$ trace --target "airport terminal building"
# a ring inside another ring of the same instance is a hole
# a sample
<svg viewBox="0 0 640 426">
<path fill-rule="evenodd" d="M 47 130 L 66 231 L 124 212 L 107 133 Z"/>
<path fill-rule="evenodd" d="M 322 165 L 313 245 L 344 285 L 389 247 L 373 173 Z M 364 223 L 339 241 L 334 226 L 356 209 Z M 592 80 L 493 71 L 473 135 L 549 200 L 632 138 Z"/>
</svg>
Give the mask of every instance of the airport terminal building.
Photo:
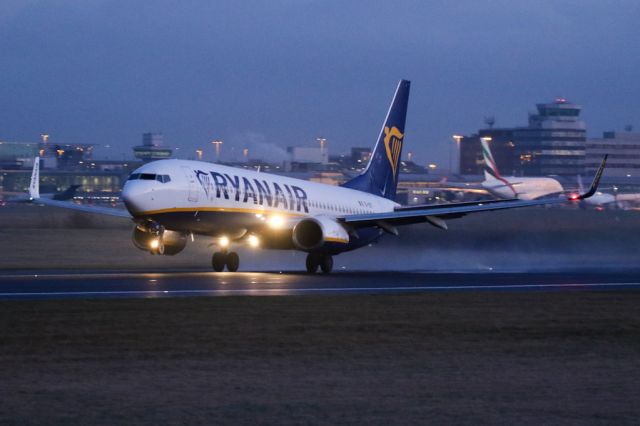
<svg viewBox="0 0 640 426">
<path fill-rule="evenodd" d="M 618 132 L 612 131 L 604 132 L 602 138 L 596 138 L 588 140 L 586 146 L 586 156 L 585 165 L 587 174 L 593 174 L 597 169 L 604 155 L 609 154 L 605 176 L 612 178 L 618 178 L 617 182 L 640 178 L 640 133 L 632 133 L 630 128 L 625 132 Z"/>
<path fill-rule="evenodd" d="M 466 175 L 481 175 L 483 165 L 480 138 L 491 138 L 492 153 L 503 175 L 526 176 L 546 176 L 550 175 L 573 176 L 584 174 L 585 168 L 586 126 L 580 117 L 581 107 L 562 98 L 558 98 L 552 102 L 537 104 L 537 112 L 529 114 L 528 126 L 509 128 L 494 128 L 482 129 L 476 134 L 461 139 L 460 148 L 460 173 Z"/>
</svg>

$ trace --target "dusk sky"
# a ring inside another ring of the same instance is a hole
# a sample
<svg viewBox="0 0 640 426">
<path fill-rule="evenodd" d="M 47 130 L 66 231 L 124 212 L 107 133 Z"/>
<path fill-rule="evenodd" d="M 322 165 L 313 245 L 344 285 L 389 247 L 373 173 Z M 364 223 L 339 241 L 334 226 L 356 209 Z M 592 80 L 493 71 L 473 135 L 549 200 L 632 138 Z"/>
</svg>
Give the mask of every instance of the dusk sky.
<svg viewBox="0 0 640 426">
<path fill-rule="evenodd" d="M 438 162 L 446 168 L 452 133 L 470 134 L 483 126 L 484 116 L 495 115 L 497 126 L 524 125 L 534 104 L 562 96 L 583 106 L 590 137 L 631 123 L 640 131 L 640 1 L 321 1 L 299 0 L 241 1 L 4 1 L 0 2 L 0 140 L 37 141 L 42 132 L 51 134 L 51 142 L 82 142 L 113 146 L 111 158 L 119 158 L 140 142 L 143 131 L 163 132 L 167 146 L 180 147 L 181 157 L 192 156 L 196 147 L 204 147 L 213 159 L 212 139 L 223 139 L 223 159 L 237 158 L 247 145 L 253 157 L 275 158 L 287 145 L 316 145 L 315 138 L 325 136 L 331 153 L 347 152 L 351 146 L 373 146 L 399 78 L 412 80 L 404 154 L 412 150 L 418 163 Z"/>
</svg>

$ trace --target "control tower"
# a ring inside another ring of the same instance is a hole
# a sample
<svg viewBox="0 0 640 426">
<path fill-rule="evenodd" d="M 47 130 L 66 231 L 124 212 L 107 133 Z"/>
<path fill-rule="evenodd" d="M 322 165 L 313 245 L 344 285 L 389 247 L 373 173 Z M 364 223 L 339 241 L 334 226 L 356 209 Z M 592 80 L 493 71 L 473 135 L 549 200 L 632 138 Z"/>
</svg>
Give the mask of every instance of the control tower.
<svg viewBox="0 0 640 426">
<path fill-rule="evenodd" d="M 580 116 L 581 106 L 572 103 L 563 98 L 557 98 L 553 102 L 536 104 L 537 112 L 529 114 L 528 126 L 497 128 L 492 127 L 481 129 L 475 134 L 463 137 L 460 146 L 460 170 L 463 175 L 482 175 L 483 160 L 479 138 L 487 138 L 491 140 L 492 153 L 504 174 L 512 174 L 516 176 L 542 176 L 555 175 L 573 177 L 584 173 L 585 165 L 586 127 Z"/>
<path fill-rule="evenodd" d="M 142 145 L 136 146 L 133 148 L 135 157 L 145 162 L 148 162 L 157 160 L 170 158 L 172 154 L 172 149 L 170 148 L 162 147 L 163 141 L 163 135 L 160 133 L 143 133 L 143 141 Z"/>
<path fill-rule="evenodd" d="M 537 104 L 537 113 L 529 114 L 529 126 L 514 129 L 514 141 L 519 162 L 524 175 L 535 176 L 557 175 L 574 176 L 584 173 L 585 148 L 586 144 L 586 125 L 580 118 L 581 106 L 572 103 L 563 98 L 557 98 L 554 102 Z"/>
</svg>

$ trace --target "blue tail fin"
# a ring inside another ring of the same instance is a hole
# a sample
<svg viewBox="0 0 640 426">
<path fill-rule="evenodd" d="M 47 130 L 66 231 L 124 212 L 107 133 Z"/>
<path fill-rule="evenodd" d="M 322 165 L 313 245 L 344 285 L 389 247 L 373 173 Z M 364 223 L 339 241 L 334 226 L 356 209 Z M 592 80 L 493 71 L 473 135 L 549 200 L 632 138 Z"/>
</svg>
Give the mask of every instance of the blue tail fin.
<svg viewBox="0 0 640 426">
<path fill-rule="evenodd" d="M 401 80 L 398 85 L 388 113 L 366 169 L 358 176 L 342 185 L 343 186 L 381 196 L 393 200 L 395 197 L 405 129 L 405 124 L 410 86 L 410 81 Z"/>
</svg>

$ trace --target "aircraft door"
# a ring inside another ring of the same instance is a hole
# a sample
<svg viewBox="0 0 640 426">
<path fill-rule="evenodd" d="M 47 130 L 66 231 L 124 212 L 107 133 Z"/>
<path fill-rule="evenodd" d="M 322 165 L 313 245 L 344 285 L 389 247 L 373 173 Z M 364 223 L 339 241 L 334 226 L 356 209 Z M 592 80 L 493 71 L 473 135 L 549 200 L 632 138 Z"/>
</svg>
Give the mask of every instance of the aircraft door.
<svg viewBox="0 0 640 426">
<path fill-rule="evenodd" d="M 198 188 L 196 184 L 194 173 L 188 166 L 182 166 L 183 171 L 185 175 L 188 185 L 188 201 L 193 202 L 197 202 L 199 198 L 199 192 Z"/>
</svg>

